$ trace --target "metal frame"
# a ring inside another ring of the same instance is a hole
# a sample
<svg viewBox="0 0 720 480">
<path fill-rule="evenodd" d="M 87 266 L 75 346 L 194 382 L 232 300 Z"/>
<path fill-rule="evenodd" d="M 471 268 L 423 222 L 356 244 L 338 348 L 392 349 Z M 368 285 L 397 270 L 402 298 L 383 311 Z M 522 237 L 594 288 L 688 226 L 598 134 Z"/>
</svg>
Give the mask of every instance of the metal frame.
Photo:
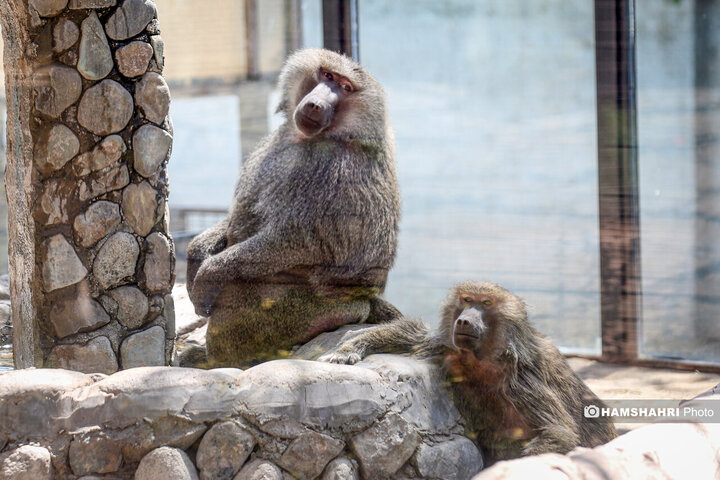
<svg viewBox="0 0 720 480">
<path fill-rule="evenodd" d="M 325 48 L 331 50 L 347 55 L 357 61 L 359 60 L 359 37 L 358 14 L 358 0 L 323 0 L 322 6 L 323 22 L 323 40 Z"/>
</svg>

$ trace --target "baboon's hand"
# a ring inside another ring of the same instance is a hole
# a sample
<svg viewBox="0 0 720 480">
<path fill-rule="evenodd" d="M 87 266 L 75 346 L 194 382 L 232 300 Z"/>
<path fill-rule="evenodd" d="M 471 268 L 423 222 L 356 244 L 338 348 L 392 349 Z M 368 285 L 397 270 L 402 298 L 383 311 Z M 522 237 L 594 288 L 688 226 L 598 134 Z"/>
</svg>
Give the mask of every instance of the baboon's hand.
<svg viewBox="0 0 720 480">
<path fill-rule="evenodd" d="M 335 352 L 327 353 L 318 358 L 318 361 L 329 362 L 327 363 L 345 364 L 352 365 L 357 363 L 362 360 L 362 356 L 356 352 L 352 351 L 337 351 Z"/>
</svg>

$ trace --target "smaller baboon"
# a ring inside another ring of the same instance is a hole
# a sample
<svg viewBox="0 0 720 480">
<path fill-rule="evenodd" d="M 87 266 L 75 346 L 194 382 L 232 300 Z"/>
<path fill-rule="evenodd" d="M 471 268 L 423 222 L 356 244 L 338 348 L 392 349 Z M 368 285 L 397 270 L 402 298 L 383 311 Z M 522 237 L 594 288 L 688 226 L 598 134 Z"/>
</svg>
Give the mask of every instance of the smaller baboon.
<svg viewBox="0 0 720 480">
<path fill-rule="evenodd" d="M 617 437 L 614 425 L 608 417 L 584 418 L 584 407 L 594 405 L 601 408 L 605 406 L 574 372 L 550 340 L 533 328 L 528 321 L 524 301 L 506 289 L 491 283 L 465 282 L 453 288 L 443 305 L 441 324 L 433 333 L 420 321 L 404 318 L 372 328 L 340 346 L 338 350 L 320 357 L 323 361 L 354 364 L 369 353 L 388 352 L 413 352 L 417 357 L 434 359 L 446 373 L 456 404 L 466 420 L 470 435 L 475 436 L 490 462 L 522 456 L 553 452 L 566 453 L 578 446 L 591 448 Z"/>
</svg>

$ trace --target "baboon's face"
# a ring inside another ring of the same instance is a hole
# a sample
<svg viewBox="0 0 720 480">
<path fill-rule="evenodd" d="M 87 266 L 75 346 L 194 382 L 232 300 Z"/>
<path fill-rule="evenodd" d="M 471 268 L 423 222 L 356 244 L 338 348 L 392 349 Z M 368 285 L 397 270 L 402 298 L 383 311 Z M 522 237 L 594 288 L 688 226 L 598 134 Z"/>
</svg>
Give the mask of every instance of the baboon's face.
<svg viewBox="0 0 720 480">
<path fill-rule="evenodd" d="M 299 102 L 294 112 L 293 119 L 298 130 L 307 137 L 314 137 L 327 128 L 333 123 L 335 113 L 357 89 L 350 79 L 337 72 L 321 67 L 316 72 L 307 86 L 310 90 Z"/>
<path fill-rule="evenodd" d="M 519 323 L 526 322 L 526 316 L 524 304 L 517 296 L 499 286 L 489 283 L 467 282 L 454 288 L 445 303 L 444 316 L 445 327 L 451 343 L 455 348 L 472 351 L 479 357 L 490 355 L 497 349 L 504 348 L 507 327 L 514 322 Z"/>
</svg>

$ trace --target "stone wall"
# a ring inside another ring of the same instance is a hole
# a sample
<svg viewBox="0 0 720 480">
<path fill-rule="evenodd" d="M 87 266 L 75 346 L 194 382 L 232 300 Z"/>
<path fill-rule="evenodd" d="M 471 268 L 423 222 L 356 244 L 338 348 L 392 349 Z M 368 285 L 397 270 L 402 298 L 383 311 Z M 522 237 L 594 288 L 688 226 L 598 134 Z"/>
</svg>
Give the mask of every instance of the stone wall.
<svg viewBox="0 0 720 480">
<path fill-rule="evenodd" d="M 111 373 L 126 367 L 169 364 L 174 336 L 172 300 L 169 294 L 173 283 L 174 251 L 168 231 L 166 165 L 172 145 L 172 127 L 168 114 L 171 95 L 162 74 L 163 50 L 155 6 L 151 0 L 9 0 L 1 3 L 8 110 L 7 191 L 9 202 L 11 296 L 13 304 L 15 364 L 20 368 L 45 365 L 82 371 Z"/>
<path fill-rule="evenodd" d="M 238 369 L 205 370 L 168 367 L 145 367 L 118 372 L 110 376 L 44 369 L 0 372 L 0 479 L 24 480 L 112 478 L 146 480 L 211 479 L 215 480 L 366 479 L 469 479 L 482 468 L 482 457 L 473 442 L 464 436 L 459 414 L 442 389 L 435 370 L 424 362 L 391 355 L 375 355 L 357 366 L 336 365 L 302 360 L 276 360 L 243 371 Z"/>
</svg>

